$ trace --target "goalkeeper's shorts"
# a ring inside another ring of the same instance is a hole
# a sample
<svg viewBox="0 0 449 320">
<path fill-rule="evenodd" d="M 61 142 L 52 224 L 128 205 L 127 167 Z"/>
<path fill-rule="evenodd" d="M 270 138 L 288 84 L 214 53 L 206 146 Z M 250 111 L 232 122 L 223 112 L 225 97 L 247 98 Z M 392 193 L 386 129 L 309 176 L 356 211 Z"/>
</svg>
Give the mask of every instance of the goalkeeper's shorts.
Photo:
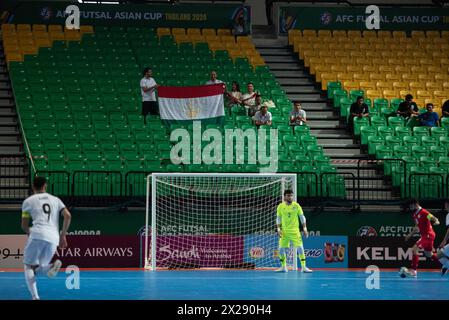
<svg viewBox="0 0 449 320">
<path fill-rule="evenodd" d="M 303 245 L 301 234 L 298 232 L 296 233 L 285 233 L 284 232 L 283 237 L 280 238 L 279 243 L 279 247 L 282 248 L 289 248 L 290 246 L 290 242 L 292 242 L 292 244 L 294 247 L 298 247 Z"/>
</svg>

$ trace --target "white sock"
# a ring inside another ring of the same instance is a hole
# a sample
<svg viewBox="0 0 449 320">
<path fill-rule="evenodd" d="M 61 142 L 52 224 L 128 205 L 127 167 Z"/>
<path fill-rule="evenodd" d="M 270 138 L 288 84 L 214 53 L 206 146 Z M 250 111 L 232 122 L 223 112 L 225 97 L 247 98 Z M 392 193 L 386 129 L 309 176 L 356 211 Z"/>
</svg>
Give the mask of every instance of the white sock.
<svg viewBox="0 0 449 320">
<path fill-rule="evenodd" d="M 53 264 L 51 264 L 44 266 L 40 266 L 36 269 L 36 273 L 42 274 L 46 275 L 49 270 L 53 267 Z"/>
<path fill-rule="evenodd" d="M 24 267 L 25 278 L 27 285 L 28 288 L 32 296 L 32 299 L 35 300 L 39 299 L 38 293 L 37 290 L 36 277 L 34 272 L 32 268 L 26 265 Z"/>
<path fill-rule="evenodd" d="M 449 259 L 445 257 L 443 257 L 439 259 L 440 262 L 444 267 L 449 269 Z"/>
</svg>

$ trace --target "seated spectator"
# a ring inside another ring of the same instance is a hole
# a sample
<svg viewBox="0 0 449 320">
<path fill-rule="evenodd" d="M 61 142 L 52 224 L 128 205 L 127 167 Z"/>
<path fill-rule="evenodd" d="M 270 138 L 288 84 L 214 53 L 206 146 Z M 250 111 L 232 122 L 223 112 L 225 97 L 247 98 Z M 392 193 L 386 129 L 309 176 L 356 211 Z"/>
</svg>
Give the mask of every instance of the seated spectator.
<svg viewBox="0 0 449 320">
<path fill-rule="evenodd" d="M 301 103 L 297 101 L 297 102 L 294 103 L 294 105 L 293 109 L 290 114 L 290 120 L 289 125 L 292 126 L 299 126 L 304 124 L 307 123 L 306 114 L 306 113 L 302 108 Z"/>
<path fill-rule="evenodd" d="M 237 104 L 240 105 L 242 102 L 242 93 L 240 92 L 240 88 L 238 83 L 235 81 L 232 82 L 232 87 L 230 92 L 226 91 L 227 102 L 226 106 L 229 108 Z"/>
<path fill-rule="evenodd" d="M 353 103 L 350 108 L 349 119 L 349 126 L 352 130 L 353 126 L 354 120 L 355 117 L 360 118 L 369 116 L 369 110 L 368 105 L 364 103 L 364 99 L 363 96 L 358 96 L 356 102 Z"/>
<path fill-rule="evenodd" d="M 449 100 L 446 100 L 443 105 L 442 108 L 442 118 L 445 117 L 449 117 Z"/>
<path fill-rule="evenodd" d="M 261 109 L 262 105 L 262 99 L 260 95 L 256 95 L 255 101 L 255 105 L 248 108 L 248 114 L 251 118 L 252 117 Z M 268 109 L 268 106 L 267 107 Z"/>
<path fill-rule="evenodd" d="M 255 99 L 258 94 L 258 93 L 254 91 L 254 87 L 253 83 L 249 82 L 247 85 L 247 93 L 243 94 L 242 99 L 242 105 L 247 109 L 254 106 L 256 102 Z"/>
<path fill-rule="evenodd" d="M 268 112 L 268 109 L 266 105 L 262 105 L 259 111 L 257 111 L 255 115 L 253 117 L 254 122 L 257 127 L 259 127 L 262 125 L 266 125 L 271 126 L 272 122 L 272 116 L 270 112 Z"/>
<path fill-rule="evenodd" d="M 413 95 L 409 94 L 405 96 L 405 101 L 401 102 L 396 113 L 407 121 L 407 126 L 412 126 L 412 125 L 414 121 L 414 117 L 418 116 L 419 112 L 419 110 L 417 105 L 413 100 Z"/>
<path fill-rule="evenodd" d="M 420 121 L 421 126 L 436 127 L 438 126 L 439 117 L 437 113 L 433 111 L 433 105 L 432 103 L 428 103 L 427 102 L 426 107 L 427 112 L 423 113 L 421 113 L 418 117 L 419 123 Z"/>
<path fill-rule="evenodd" d="M 225 83 L 222 81 L 217 79 L 217 75 L 216 71 L 211 71 L 210 76 L 210 80 L 209 80 L 204 84 L 209 85 L 211 85 Z"/>
</svg>

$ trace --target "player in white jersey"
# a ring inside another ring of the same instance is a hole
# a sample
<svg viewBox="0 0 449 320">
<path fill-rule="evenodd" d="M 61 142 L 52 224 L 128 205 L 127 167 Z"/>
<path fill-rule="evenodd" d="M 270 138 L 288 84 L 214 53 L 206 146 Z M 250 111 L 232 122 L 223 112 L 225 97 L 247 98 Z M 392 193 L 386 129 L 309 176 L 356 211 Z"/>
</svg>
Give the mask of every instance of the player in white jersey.
<svg viewBox="0 0 449 320">
<path fill-rule="evenodd" d="M 66 234 L 70 225 L 71 217 L 70 213 L 60 199 L 47 193 L 46 192 L 46 179 L 42 177 L 35 177 L 33 184 L 33 188 L 34 194 L 26 199 L 22 205 L 22 220 L 21 225 L 24 232 L 29 235 L 24 252 L 24 263 L 25 279 L 33 300 L 39 300 L 36 282 L 36 274 L 47 274 L 48 277 L 55 277 L 61 266 L 61 260 L 56 260 L 52 265 L 50 263 L 56 251 L 57 247 L 64 248 L 67 246 Z M 63 227 L 59 234 L 59 216 L 61 213 L 64 216 Z M 30 229 L 30 217 L 32 220 L 32 226 Z"/>
<path fill-rule="evenodd" d="M 442 265 L 442 277 L 446 274 L 449 269 L 449 246 L 448 242 L 449 238 L 449 199 L 445 201 L 445 211 L 448 212 L 446 216 L 446 224 L 447 230 L 445 236 L 437 250 L 437 256 L 439 260 Z"/>
</svg>

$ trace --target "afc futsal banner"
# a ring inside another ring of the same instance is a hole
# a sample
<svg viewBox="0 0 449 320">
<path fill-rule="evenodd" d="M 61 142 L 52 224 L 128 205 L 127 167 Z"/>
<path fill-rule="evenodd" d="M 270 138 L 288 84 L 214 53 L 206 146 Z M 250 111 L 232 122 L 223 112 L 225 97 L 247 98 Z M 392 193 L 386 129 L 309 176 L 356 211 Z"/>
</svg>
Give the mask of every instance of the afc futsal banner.
<svg viewBox="0 0 449 320">
<path fill-rule="evenodd" d="M 334 30 L 367 30 L 365 22 L 369 14 L 365 14 L 366 7 L 319 7 L 281 6 L 278 11 L 279 34 L 287 34 L 290 29 L 312 29 L 317 30 L 321 29 Z M 380 11 L 380 30 L 446 30 L 449 26 L 449 9 L 445 8 L 393 8 L 379 7 Z"/>
<path fill-rule="evenodd" d="M 200 121 L 208 123 L 221 123 L 224 118 L 224 100 L 223 95 L 225 88 L 224 84 L 186 87 L 174 87 L 162 86 L 158 88 L 158 94 L 159 110 L 161 119 L 168 124 L 175 123 L 183 123 L 195 121 Z"/>
<path fill-rule="evenodd" d="M 348 268 L 348 257 L 347 253 L 348 241 L 346 236 L 311 236 L 306 239 L 303 235 L 302 239 L 306 257 L 307 266 L 311 268 Z M 251 235 L 245 237 L 244 260 L 245 263 L 254 263 L 256 267 L 279 267 L 279 237 L 276 235 Z M 288 263 L 291 263 L 293 255 L 291 250 L 288 250 Z M 298 267 L 300 267 L 300 263 L 298 260 Z"/>
<path fill-rule="evenodd" d="M 149 28 L 166 27 L 197 28 L 243 28 L 246 33 L 250 33 L 251 19 L 251 7 L 236 3 L 232 4 L 215 4 L 211 5 L 201 4 L 143 4 L 135 5 L 91 4 L 63 2 L 48 2 L 28 1 L 5 6 L 7 10 L 3 15 L 3 23 L 56 24 L 63 25 L 68 15 L 65 11 L 67 6 L 76 5 L 80 11 L 80 25 L 87 25 L 116 26 L 120 27 L 133 26 L 140 26 Z"/>
</svg>

